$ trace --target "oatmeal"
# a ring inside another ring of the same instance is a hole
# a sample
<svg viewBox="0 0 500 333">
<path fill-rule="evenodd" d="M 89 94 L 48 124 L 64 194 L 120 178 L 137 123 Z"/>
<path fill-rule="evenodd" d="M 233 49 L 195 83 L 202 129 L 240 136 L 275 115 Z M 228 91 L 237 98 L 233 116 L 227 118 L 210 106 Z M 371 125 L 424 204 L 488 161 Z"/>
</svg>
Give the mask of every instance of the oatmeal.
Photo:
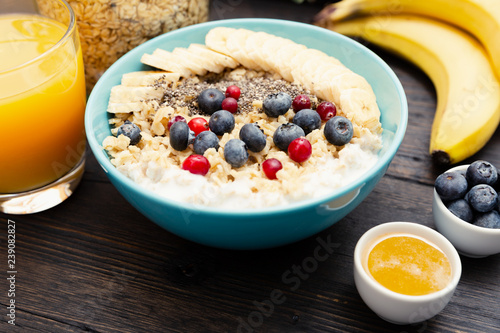
<svg viewBox="0 0 500 333">
<path fill-rule="evenodd" d="M 243 60 L 240 53 L 225 49 L 208 34 L 206 46 L 197 46 L 197 50 L 217 53 L 209 66 L 200 61 L 195 69 L 177 62 L 177 71 L 167 69 L 168 62 L 159 57 L 143 57 L 143 61 L 162 70 L 124 75 L 122 84 L 113 88 L 108 109 L 113 116 L 110 120 L 113 135 L 104 140 L 103 145 L 117 169 L 140 185 L 160 195 L 174 200 L 227 209 L 242 209 L 275 206 L 322 196 L 357 179 L 376 163 L 381 145 L 381 128 L 372 91 L 362 84 L 343 84 L 326 88 L 315 79 L 306 84 L 299 80 L 284 79 L 288 75 L 297 76 L 299 72 L 261 61 L 258 55 Z M 207 114 L 201 104 L 213 101 L 200 99 L 200 95 L 210 89 L 224 93 L 229 86 L 236 86 L 242 91 L 237 100 L 237 112 Z M 336 116 L 330 119 L 321 119 L 315 109 L 328 99 L 336 108 Z M 137 127 L 136 134 L 140 132 L 137 144 L 131 144 L 131 137 L 118 133 L 126 121 L 129 126 Z M 193 125 L 198 130 L 210 132 L 211 139 L 199 154 L 196 144 L 204 135 L 198 134 L 194 139 Z M 329 71 L 337 70 L 341 75 L 350 74 L 333 58 L 317 54 L 325 62 L 331 64 Z M 291 100 L 298 96 L 305 98 L 310 102 L 305 110 L 293 110 Z M 264 161 L 277 160 L 279 164 L 274 177 L 269 177 Z M 297 57 L 308 48 L 296 46 Z M 286 109 L 277 113 L 277 106 L 286 105 Z M 247 124 L 253 124 L 249 131 L 241 129 Z M 192 155 L 202 156 L 192 163 Z M 205 163 L 200 170 L 194 163 Z M 248 39 L 254 34 L 245 32 Z M 292 146 L 297 147 L 295 152 L 290 151 Z M 173 53 L 160 53 L 167 57 Z M 210 43 L 219 49 L 211 49 Z M 355 92 L 359 93 L 347 101 Z"/>
</svg>

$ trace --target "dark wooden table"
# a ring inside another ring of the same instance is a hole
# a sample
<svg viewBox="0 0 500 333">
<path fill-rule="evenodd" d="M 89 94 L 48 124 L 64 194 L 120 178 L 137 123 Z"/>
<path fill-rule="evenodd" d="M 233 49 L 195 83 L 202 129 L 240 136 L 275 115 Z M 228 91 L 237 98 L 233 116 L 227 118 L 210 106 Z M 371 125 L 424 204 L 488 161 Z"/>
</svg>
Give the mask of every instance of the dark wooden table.
<svg viewBox="0 0 500 333">
<path fill-rule="evenodd" d="M 455 294 L 445 309 L 431 320 L 413 326 L 396 326 L 381 320 L 364 304 L 355 288 L 352 271 L 354 247 L 360 236 L 371 227 L 387 221 L 411 221 L 434 227 L 431 208 L 434 179 L 442 170 L 433 166 L 428 154 L 430 130 L 436 103 L 434 87 L 423 73 L 408 63 L 369 45 L 391 65 L 403 84 L 409 100 L 409 123 L 405 139 L 386 175 L 363 203 L 343 220 L 318 235 L 294 244 L 271 250 L 241 252 L 209 248 L 176 237 L 145 218 L 126 202 L 110 183 L 90 153 L 83 181 L 74 195 L 60 206 L 38 214 L 19 216 L 1 214 L 0 246 L 2 255 L 0 293 L 0 332 L 310 332 L 500 332 L 500 255 L 479 259 L 462 258 L 463 274 Z M 215 0 L 212 4 L 211 20 L 238 17 L 268 17 L 310 22 L 323 5 L 319 3 L 298 5 L 289 0 L 261 1 Z M 15 327 L 8 324 L 9 287 L 7 269 L 7 228 L 8 218 L 16 222 Z M 330 257 L 309 274 L 303 275 L 293 284 L 283 279 L 307 258 L 312 256 L 318 244 L 318 237 L 340 244 Z M 500 133 L 496 133 L 486 147 L 470 160 L 484 159 L 500 165 Z M 283 292 L 279 303 L 269 308 L 269 300 L 276 296 L 276 290 Z"/>
</svg>

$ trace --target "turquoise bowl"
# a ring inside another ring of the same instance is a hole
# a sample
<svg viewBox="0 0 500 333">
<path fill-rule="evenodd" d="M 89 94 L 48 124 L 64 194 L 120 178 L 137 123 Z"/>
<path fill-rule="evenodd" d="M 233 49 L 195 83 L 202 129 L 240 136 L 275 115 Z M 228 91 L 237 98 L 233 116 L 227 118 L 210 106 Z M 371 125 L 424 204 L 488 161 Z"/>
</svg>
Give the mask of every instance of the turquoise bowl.
<svg viewBox="0 0 500 333">
<path fill-rule="evenodd" d="M 112 183 L 128 202 L 149 219 L 170 232 L 194 242 L 217 248 L 249 250 L 276 247 L 302 240 L 330 227 L 357 207 L 373 189 L 383 176 L 401 144 L 406 130 L 408 115 L 407 100 L 400 81 L 388 65 L 374 53 L 356 41 L 331 31 L 308 24 L 274 19 L 232 19 L 208 22 L 179 29 L 157 37 L 135 48 L 122 57 L 105 72 L 92 91 L 88 100 L 85 117 L 86 132 L 90 148 Z M 354 182 L 338 189 L 332 189 L 331 193 L 323 197 L 294 203 L 286 206 L 237 211 L 228 211 L 172 201 L 158 196 L 139 186 L 116 170 L 101 145 L 102 141 L 111 134 L 108 122 L 109 116 L 106 111 L 111 89 L 114 85 L 118 85 L 123 74 L 148 68 L 139 62 L 143 53 L 151 53 L 157 48 L 172 50 L 176 47 L 186 47 L 192 43 L 204 43 L 204 36 L 211 28 L 223 26 L 268 32 L 320 50 L 337 58 L 353 71 L 365 77 L 374 89 L 381 112 L 381 119 L 383 130 L 383 147 L 376 165 Z"/>
</svg>

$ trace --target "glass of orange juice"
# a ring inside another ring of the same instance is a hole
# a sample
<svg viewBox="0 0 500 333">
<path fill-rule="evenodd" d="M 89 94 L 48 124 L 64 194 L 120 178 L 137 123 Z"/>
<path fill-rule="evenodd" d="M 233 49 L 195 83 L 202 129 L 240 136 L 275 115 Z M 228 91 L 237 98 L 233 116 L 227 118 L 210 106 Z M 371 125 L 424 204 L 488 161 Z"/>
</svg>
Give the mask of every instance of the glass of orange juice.
<svg viewBox="0 0 500 333">
<path fill-rule="evenodd" d="M 38 212 L 52 207 L 62 202 L 72 194 L 83 176 L 86 144 L 84 129 L 84 115 L 86 95 L 82 54 L 74 14 L 70 6 L 63 0 L 40 0 L 36 1 L 16 0 L 1 0 L 0 9 L 0 212 L 12 214 L 25 214 Z M 51 16 L 49 11 L 42 15 L 44 5 L 59 9 L 57 18 Z"/>
</svg>

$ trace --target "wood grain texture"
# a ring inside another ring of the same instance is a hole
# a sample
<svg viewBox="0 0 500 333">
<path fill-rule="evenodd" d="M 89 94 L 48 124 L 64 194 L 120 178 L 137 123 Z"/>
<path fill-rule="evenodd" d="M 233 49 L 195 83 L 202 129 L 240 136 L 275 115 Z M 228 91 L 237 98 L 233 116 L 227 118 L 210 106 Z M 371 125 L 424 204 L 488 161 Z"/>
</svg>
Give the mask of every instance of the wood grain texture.
<svg viewBox="0 0 500 333">
<path fill-rule="evenodd" d="M 16 221 L 17 258 L 16 327 L 8 325 L 6 314 L 8 284 L 5 278 L 0 278 L 0 332 L 120 332 L 250 332 L 242 322 L 255 324 L 255 332 L 500 332 L 500 255 L 479 259 L 462 258 L 463 274 L 455 295 L 442 313 L 424 323 L 406 326 L 392 325 L 380 319 L 364 304 L 355 288 L 352 271 L 354 248 L 359 237 L 369 228 L 383 222 L 394 221 L 412 221 L 433 227 L 431 208 L 434 179 L 442 170 L 433 166 L 427 151 L 436 98 L 432 84 L 421 71 L 404 61 L 367 44 L 378 53 L 394 70 L 402 82 L 408 98 L 410 113 L 407 134 L 387 173 L 373 191 L 357 209 L 332 227 L 303 241 L 275 249 L 259 251 L 228 251 L 201 246 L 172 235 L 145 218 L 120 196 L 90 153 L 83 181 L 74 195 L 61 205 L 45 212 L 23 216 L 0 215 L 0 256 L 6 256 L 7 219 Z M 290 1 L 220 1 L 212 1 L 212 20 L 239 17 L 273 17 L 308 22 L 322 7 L 321 3 L 297 5 Z M 328 240 L 337 245 L 334 252 L 311 273 L 299 276 L 292 271 L 313 255 L 321 240 Z M 500 136 L 497 132 L 486 147 L 472 159 L 486 159 L 500 166 Z M 2 257 L 0 277 L 6 277 L 6 259 Z M 269 301 L 274 299 L 279 303 L 269 307 Z"/>
</svg>

